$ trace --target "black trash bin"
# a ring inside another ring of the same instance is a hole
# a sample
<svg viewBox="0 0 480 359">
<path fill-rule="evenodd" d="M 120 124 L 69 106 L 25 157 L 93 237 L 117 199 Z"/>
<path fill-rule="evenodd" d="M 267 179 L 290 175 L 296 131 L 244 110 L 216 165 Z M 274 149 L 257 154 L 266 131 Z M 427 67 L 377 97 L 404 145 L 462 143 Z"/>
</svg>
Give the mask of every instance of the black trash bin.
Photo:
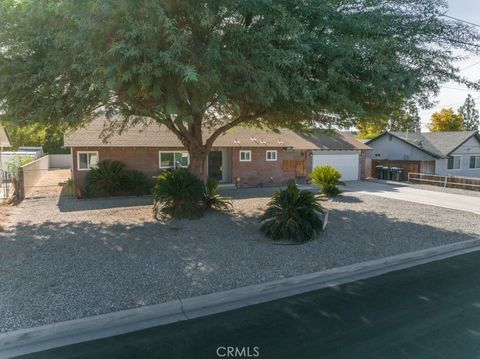
<svg viewBox="0 0 480 359">
<path fill-rule="evenodd" d="M 399 168 L 395 167 L 393 167 L 389 170 L 391 170 L 391 179 L 394 181 L 398 181 L 400 180 L 399 175 Z"/>
<path fill-rule="evenodd" d="M 390 180 L 391 178 L 390 168 L 386 167 L 383 167 L 382 172 L 382 179 L 385 180 Z"/>
<path fill-rule="evenodd" d="M 376 178 L 379 179 L 384 179 L 382 178 L 383 172 L 383 166 L 379 165 L 377 165 L 376 168 Z"/>
<path fill-rule="evenodd" d="M 398 168 L 398 181 L 406 180 L 403 178 L 404 170 L 403 168 L 402 168 Z"/>
</svg>

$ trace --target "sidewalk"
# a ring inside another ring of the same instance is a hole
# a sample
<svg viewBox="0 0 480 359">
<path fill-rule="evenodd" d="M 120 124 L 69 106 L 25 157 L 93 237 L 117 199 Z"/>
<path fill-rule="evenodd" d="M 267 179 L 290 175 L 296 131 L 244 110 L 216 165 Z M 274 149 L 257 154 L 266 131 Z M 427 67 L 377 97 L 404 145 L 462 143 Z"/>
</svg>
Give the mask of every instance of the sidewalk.
<svg viewBox="0 0 480 359">
<path fill-rule="evenodd" d="M 353 192 L 366 194 L 381 197 L 407 201 L 416 203 L 468 212 L 480 215 L 480 202 L 478 196 L 470 196 L 459 194 L 450 193 L 414 188 L 406 184 L 381 183 L 370 181 L 350 182 L 344 189 L 345 192 Z"/>
</svg>

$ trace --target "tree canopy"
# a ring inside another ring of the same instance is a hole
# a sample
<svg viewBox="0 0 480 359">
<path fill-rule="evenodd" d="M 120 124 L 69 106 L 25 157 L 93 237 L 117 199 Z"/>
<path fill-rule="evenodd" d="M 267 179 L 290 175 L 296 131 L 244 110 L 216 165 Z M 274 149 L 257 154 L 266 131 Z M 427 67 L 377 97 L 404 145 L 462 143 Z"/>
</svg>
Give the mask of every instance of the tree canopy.
<svg viewBox="0 0 480 359">
<path fill-rule="evenodd" d="M 455 81 L 474 86 L 460 76 L 452 49 L 478 52 L 479 35 L 469 26 L 442 16 L 447 10 L 443 0 L 173 0 L 0 0 L 0 114 L 17 125 L 41 122 L 51 125 L 64 124 L 74 127 L 96 116 L 105 115 L 110 119 L 108 129 L 121 131 L 136 123 L 152 121 L 167 126 L 189 150 L 191 171 L 204 178 L 205 161 L 215 139 L 229 128 L 242 124 L 298 127 L 319 124 L 355 125 L 355 119 L 385 115 L 400 107 L 405 99 L 414 99 L 423 105 L 429 105 L 429 95 L 438 93 L 440 82 Z M 201 136 L 209 127 L 208 136 Z"/>
<path fill-rule="evenodd" d="M 429 129 L 433 132 L 459 131 L 464 130 L 464 124 L 462 115 L 455 113 L 453 109 L 449 108 L 447 109 L 443 109 L 439 112 L 433 113 L 431 122 L 429 125 Z"/>
<path fill-rule="evenodd" d="M 471 95 L 469 94 L 466 99 L 464 104 L 458 109 L 458 113 L 463 116 L 463 121 L 464 129 L 468 131 L 480 131 L 480 118 L 479 111 L 477 110 L 475 101 Z"/>
</svg>

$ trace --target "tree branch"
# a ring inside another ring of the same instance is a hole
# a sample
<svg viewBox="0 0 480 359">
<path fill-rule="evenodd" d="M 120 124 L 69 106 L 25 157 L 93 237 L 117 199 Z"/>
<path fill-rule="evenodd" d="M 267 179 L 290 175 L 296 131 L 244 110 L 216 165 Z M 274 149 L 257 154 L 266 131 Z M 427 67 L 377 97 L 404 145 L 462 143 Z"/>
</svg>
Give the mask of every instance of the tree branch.
<svg viewBox="0 0 480 359">
<path fill-rule="evenodd" d="M 232 121 L 216 129 L 213 133 L 207 140 L 205 146 L 208 152 L 210 150 L 213 145 L 214 142 L 219 136 L 227 131 L 232 128 L 242 123 L 245 123 L 256 119 L 263 114 L 264 114 L 264 111 L 260 111 L 262 112 L 257 112 L 252 115 L 241 115 Z"/>
</svg>

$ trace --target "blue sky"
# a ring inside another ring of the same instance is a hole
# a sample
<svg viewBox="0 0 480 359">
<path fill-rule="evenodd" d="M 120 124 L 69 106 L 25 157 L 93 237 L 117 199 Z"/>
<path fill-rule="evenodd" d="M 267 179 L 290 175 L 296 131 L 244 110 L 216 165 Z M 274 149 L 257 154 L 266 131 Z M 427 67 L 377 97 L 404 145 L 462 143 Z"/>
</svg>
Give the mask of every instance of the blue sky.
<svg viewBox="0 0 480 359">
<path fill-rule="evenodd" d="M 430 120 L 432 113 L 437 111 L 444 107 L 451 107 L 456 110 L 462 103 L 470 92 L 474 98 L 478 97 L 477 106 L 480 110 L 480 92 L 476 92 L 469 90 L 465 90 L 463 85 L 459 85 L 455 83 L 446 83 L 444 88 L 436 99 L 437 103 L 432 109 L 420 111 L 422 119 L 422 130 L 426 130 L 426 125 Z M 448 15 L 475 23 L 480 24 L 480 0 L 448 0 L 449 8 Z M 472 80 L 480 80 L 480 63 L 462 71 L 462 74 Z M 470 56 L 457 64 L 460 68 L 464 68 L 474 64 L 480 61 L 480 57 Z"/>
</svg>

